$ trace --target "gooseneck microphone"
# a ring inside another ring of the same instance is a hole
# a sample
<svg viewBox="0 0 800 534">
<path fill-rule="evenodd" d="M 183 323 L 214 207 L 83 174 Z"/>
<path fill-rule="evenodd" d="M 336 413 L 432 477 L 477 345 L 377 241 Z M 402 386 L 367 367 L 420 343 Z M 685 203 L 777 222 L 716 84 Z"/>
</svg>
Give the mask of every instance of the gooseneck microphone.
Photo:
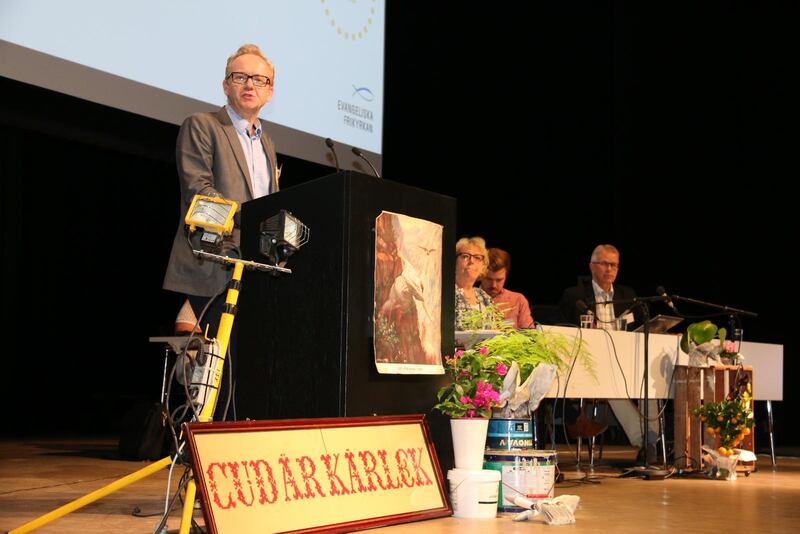
<svg viewBox="0 0 800 534">
<path fill-rule="evenodd" d="M 358 147 L 353 147 L 352 150 L 353 154 L 364 160 L 370 167 L 374 173 L 377 178 L 381 178 L 381 177 L 377 170 L 374 166 L 366 157 Z"/>
<path fill-rule="evenodd" d="M 325 141 L 326 146 L 329 148 L 333 156 L 337 173 L 340 171 L 340 168 L 338 160 L 337 155 L 334 148 L 334 143 L 332 139 L 330 138 L 326 138 Z"/>
<path fill-rule="evenodd" d="M 656 291 L 657 295 L 663 297 L 666 303 L 672 310 L 677 312 L 676 308 L 672 300 L 665 290 L 664 286 L 657 286 Z"/>
</svg>

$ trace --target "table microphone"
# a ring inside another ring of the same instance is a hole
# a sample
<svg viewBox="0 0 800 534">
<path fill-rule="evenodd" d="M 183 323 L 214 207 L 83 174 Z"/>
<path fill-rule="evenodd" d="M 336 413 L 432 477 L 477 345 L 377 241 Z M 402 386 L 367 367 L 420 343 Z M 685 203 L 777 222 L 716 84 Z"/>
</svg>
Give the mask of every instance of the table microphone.
<svg viewBox="0 0 800 534">
<path fill-rule="evenodd" d="M 333 155 L 334 160 L 337 174 L 340 170 L 340 168 L 338 160 L 337 155 L 334 148 L 334 143 L 332 139 L 330 138 L 326 138 L 325 141 L 326 146 L 329 148 Z"/>
<path fill-rule="evenodd" d="M 656 291 L 657 295 L 663 297 L 666 303 L 671 309 L 677 313 L 676 308 L 672 300 L 665 290 L 664 286 L 657 286 Z"/>
<path fill-rule="evenodd" d="M 358 147 L 353 147 L 352 150 L 353 154 L 364 160 L 371 168 L 377 178 L 381 178 L 381 177 L 377 170 L 374 166 L 366 157 Z"/>
</svg>

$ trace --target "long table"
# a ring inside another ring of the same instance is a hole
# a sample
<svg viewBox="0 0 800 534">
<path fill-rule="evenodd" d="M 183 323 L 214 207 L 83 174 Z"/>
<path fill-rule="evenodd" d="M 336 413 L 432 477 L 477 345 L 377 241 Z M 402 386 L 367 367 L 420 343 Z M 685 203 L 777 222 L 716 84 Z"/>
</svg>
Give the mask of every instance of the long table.
<svg viewBox="0 0 800 534">
<path fill-rule="evenodd" d="M 544 325 L 545 330 L 562 334 L 571 338 L 583 340 L 586 348 L 591 355 L 596 375 L 595 377 L 577 361 L 567 383 L 564 376 L 559 383 L 554 384 L 547 397 L 629 399 L 644 398 L 642 384 L 644 369 L 644 333 L 583 329 Z M 745 357 L 744 363 L 754 367 L 754 397 L 758 400 L 783 400 L 783 345 L 743 342 L 740 351 Z M 671 334 L 649 334 L 648 397 L 655 399 L 673 398 L 672 376 L 675 365 L 687 365 L 688 357 L 679 348 L 680 336 Z"/>
</svg>

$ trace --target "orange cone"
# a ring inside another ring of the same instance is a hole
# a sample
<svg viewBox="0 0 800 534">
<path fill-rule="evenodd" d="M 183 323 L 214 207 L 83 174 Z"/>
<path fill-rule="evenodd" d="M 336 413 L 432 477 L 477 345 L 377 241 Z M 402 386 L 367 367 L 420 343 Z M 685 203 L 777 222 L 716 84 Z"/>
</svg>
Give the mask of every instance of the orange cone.
<svg viewBox="0 0 800 534">
<path fill-rule="evenodd" d="M 186 299 L 177 316 L 175 322 L 175 335 L 189 335 L 194 330 L 195 333 L 203 333 L 199 326 L 196 326 L 197 320 L 196 316 L 187 298 Z"/>
</svg>

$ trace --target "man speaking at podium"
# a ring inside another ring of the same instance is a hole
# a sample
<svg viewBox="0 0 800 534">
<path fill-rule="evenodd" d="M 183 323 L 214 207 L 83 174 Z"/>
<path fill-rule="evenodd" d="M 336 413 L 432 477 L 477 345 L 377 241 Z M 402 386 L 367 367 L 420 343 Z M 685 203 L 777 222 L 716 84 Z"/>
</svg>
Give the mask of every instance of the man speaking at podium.
<svg viewBox="0 0 800 534">
<path fill-rule="evenodd" d="M 261 110 L 273 97 L 275 68 L 256 45 L 246 43 L 228 58 L 222 88 L 227 98 L 227 104 L 215 112 L 196 113 L 187 118 L 182 125 L 177 138 L 176 155 L 181 193 L 181 214 L 163 284 L 164 289 L 187 295 L 193 311 L 198 314 L 211 298 L 224 289 L 230 278 L 230 271 L 224 266 L 208 261 L 201 262 L 193 255 L 184 226 L 184 218 L 195 194 L 221 197 L 242 203 L 277 191 L 280 171 L 277 165 L 274 143 L 264 129 L 264 124 L 258 117 Z M 225 299 L 220 296 L 209 309 L 203 323 L 209 322 L 209 335 L 214 336 Z M 230 242 L 226 242 L 223 254 L 239 246 L 240 230 L 235 228 Z M 227 379 L 223 381 L 217 408 L 225 404 Z M 230 347 L 236 346 L 232 337 Z"/>
</svg>

